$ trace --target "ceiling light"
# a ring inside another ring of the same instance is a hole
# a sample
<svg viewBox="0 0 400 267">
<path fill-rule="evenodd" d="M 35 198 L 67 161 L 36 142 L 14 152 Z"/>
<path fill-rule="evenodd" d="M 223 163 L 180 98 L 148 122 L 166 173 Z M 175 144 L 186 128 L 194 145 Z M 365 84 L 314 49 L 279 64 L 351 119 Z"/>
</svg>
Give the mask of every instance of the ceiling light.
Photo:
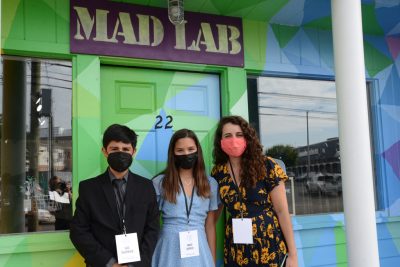
<svg viewBox="0 0 400 267">
<path fill-rule="evenodd" d="M 172 24 L 173 23 L 175 25 L 181 24 L 184 20 L 184 13 L 183 0 L 168 0 L 168 17 Z"/>
</svg>

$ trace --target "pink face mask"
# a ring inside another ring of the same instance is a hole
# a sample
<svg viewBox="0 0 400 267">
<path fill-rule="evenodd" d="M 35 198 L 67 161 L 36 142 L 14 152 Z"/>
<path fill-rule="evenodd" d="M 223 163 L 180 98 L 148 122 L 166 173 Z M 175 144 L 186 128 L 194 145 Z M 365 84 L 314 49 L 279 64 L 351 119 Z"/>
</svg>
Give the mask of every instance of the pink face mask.
<svg viewBox="0 0 400 267">
<path fill-rule="evenodd" d="M 229 156 L 236 157 L 240 157 L 244 152 L 247 146 L 247 144 L 245 138 L 241 138 L 231 137 L 232 138 L 227 138 L 221 139 L 221 147 L 224 152 Z"/>
</svg>

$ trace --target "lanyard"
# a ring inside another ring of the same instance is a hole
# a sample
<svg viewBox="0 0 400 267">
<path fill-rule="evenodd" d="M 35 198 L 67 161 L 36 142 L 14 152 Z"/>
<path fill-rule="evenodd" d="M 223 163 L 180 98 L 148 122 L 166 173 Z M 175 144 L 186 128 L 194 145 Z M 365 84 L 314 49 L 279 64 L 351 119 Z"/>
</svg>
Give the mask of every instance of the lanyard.
<svg viewBox="0 0 400 267">
<path fill-rule="evenodd" d="M 187 198 L 180 176 L 179 177 L 179 182 L 183 192 L 185 200 L 185 204 L 187 217 L 187 222 L 189 225 L 189 218 L 192 207 L 194 195 L 194 187 L 193 185 L 192 192 L 190 202 L 190 204 L 188 208 Z"/>
<path fill-rule="evenodd" d="M 235 191 L 236 189 L 238 193 L 238 197 L 240 202 L 240 209 L 241 217 L 243 220 L 243 207 L 242 209 L 243 200 L 241 191 L 236 179 L 234 171 L 231 163 L 230 160 L 228 160 L 230 165 L 230 167 L 232 174 L 234 182 L 235 187 Z"/>
</svg>

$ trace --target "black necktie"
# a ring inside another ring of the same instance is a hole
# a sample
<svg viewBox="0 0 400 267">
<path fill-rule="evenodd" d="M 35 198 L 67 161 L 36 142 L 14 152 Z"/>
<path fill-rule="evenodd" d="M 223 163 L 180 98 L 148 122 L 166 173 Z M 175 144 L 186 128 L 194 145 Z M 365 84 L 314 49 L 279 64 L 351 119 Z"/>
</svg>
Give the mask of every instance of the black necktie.
<svg viewBox="0 0 400 267">
<path fill-rule="evenodd" d="M 123 214 L 123 207 L 124 201 L 123 203 L 124 197 L 124 193 L 123 186 L 125 182 L 125 179 L 114 179 L 113 182 L 113 184 L 115 188 L 117 198 L 119 213 L 120 211 L 120 216 L 124 215 Z"/>
</svg>

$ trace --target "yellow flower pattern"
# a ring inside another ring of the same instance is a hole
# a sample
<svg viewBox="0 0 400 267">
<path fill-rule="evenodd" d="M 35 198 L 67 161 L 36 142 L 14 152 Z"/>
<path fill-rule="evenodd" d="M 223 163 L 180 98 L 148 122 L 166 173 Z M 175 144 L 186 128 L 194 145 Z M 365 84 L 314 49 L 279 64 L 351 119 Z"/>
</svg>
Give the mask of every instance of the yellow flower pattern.
<svg viewBox="0 0 400 267">
<path fill-rule="evenodd" d="M 243 201 L 242 206 L 240 204 L 238 191 L 229 172 L 226 164 L 218 165 L 214 166 L 211 174 L 217 181 L 219 185 L 219 191 L 221 200 L 227 209 L 230 215 L 225 227 L 224 256 L 224 260 L 225 266 L 236 267 L 278 267 L 280 260 L 287 251 L 287 248 L 282 235 L 277 217 L 273 209 L 271 200 L 270 193 L 281 181 L 285 182 L 287 178 L 286 174 L 274 160 L 270 158 L 266 158 L 266 164 L 268 172 L 266 176 L 258 181 L 254 188 L 245 188 L 240 185 L 240 191 Z M 240 217 L 240 211 L 242 208 L 244 217 L 252 219 L 252 224 L 253 244 L 246 245 L 233 243 L 232 224 L 231 218 L 236 218 Z"/>
<path fill-rule="evenodd" d="M 252 253 L 253 258 L 255 263 L 258 264 L 259 262 L 259 254 L 258 250 L 254 250 Z"/>
</svg>

